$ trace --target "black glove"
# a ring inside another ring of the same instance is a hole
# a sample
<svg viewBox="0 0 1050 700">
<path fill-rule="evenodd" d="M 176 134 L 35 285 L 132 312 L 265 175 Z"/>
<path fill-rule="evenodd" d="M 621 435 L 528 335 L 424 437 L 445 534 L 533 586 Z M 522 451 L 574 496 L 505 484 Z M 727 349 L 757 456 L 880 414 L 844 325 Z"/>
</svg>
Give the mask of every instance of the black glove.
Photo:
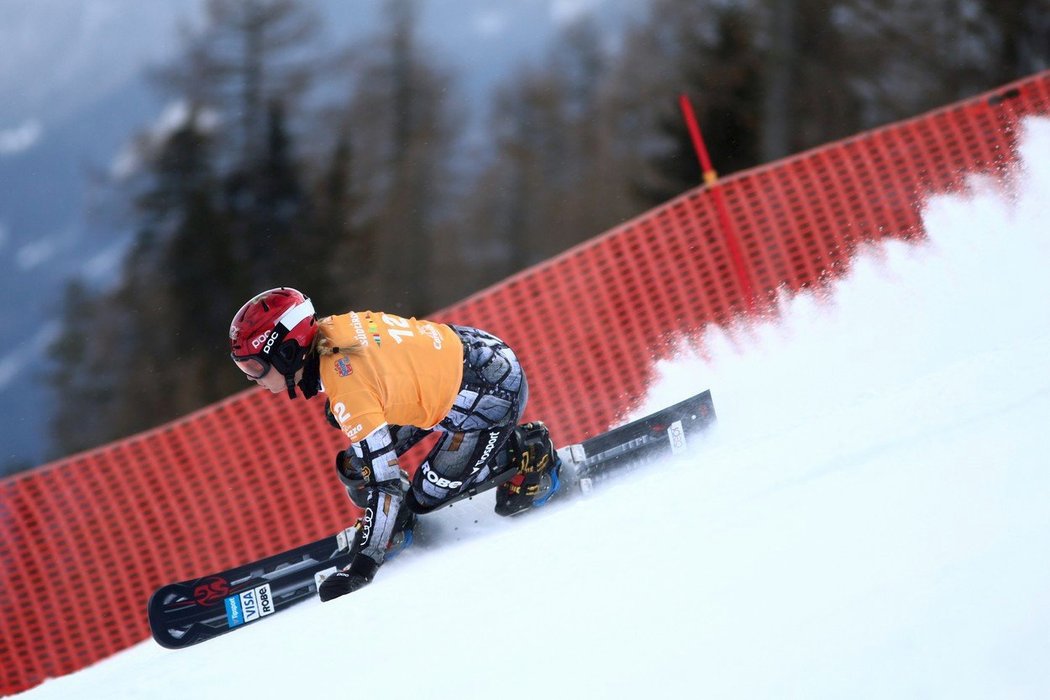
<svg viewBox="0 0 1050 700">
<path fill-rule="evenodd" d="M 353 574 L 347 571 L 339 571 L 324 579 L 317 591 L 321 601 L 327 601 L 354 592 L 368 584 L 369 580 L 358 574 Z"/>
<path fill-rule="evenodd" d="M 358 553 L 346 569 L 335 573 L 325 578 L 318 589 L 318 595 L 322 601 L 327 601 L 356 591 L 370 583 L 378 569 L 378 564 L 366 555 Z"/>
</svg>

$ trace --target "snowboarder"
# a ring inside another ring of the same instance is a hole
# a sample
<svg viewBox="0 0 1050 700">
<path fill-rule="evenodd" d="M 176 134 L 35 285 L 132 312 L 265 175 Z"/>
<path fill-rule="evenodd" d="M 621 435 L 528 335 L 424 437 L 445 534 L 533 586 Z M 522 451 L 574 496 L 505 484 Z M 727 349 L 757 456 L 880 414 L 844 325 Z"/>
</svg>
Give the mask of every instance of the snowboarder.
<svg viewBox="0 0 1050 700">
<path fill-rule="evenodd" d="M 478 328 L 449 325 L 373 311 L 358 311 L 317 319 L 311 300 L 295 289 L 283 287 L 265 291 L 246 302 L 234 317 L 230 330 L 231 358 L 247 378 L 277 394 L 284 390 L 294 400 L 298 388 L 306 399 L 325 392 L 327 418 L 349 438 L 351 446 L 337 455 L 335 468 L 351 499 L 365 511 L 358 533 L 357 552 L 348 567 L 324 580 L 317 593 L 327 601 L 368 585 L 389 553 L 410 541 L 415 517 L 495 486 L 496 513 L 510 516 L 545 503 L 558 488 L 560 464 L 546 427 L 540 421 L 518 426 L 528 398 L 527 380 L 515 353 L 501 340 Z M 397 458 L 432 432 L 440 435 L 410 481 Z"/>
</svg>

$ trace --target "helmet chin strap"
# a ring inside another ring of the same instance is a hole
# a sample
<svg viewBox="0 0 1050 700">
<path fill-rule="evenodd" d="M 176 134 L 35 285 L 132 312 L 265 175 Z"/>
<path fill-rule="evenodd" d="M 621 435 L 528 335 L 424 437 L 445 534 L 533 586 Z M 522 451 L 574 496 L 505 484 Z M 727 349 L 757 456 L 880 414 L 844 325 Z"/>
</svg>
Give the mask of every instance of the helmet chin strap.
<svg viewBox="0 0 1050 700">
<path fill-rule="evenodd" d="M 320 378 L 319 357 L 315 354 L 311 353 L 304 359 L 302 371 L 302 377 L 298 384 L 299 388 L 302 392 L 304 399 L 311 399 L 320 392 Z"/>
<path fill-rule="evenodd" d="M 306 357 L 302 364 L 302 377 L 298 383 L 298 387 L 302 392 L 304 399 L 312 399 L 320 390 L 320 382 L 319 359 L 314 353 Z M 293 399 L 297 396 L 296 392 L 295 373 L 289 375 L 285 375 L 286 385 L 289 397 Z"/>
</svg>

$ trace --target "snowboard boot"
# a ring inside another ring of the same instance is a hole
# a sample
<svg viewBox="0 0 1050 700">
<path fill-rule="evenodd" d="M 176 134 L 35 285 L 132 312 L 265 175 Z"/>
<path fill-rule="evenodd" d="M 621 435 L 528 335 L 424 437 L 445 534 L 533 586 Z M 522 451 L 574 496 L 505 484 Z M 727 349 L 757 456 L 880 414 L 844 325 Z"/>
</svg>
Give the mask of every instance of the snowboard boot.
<svg viewBox="0 0 1050 700">
<path fill-rule="evenodd" d="M 495 499 L 495 512 L 502 516 L 510 516 L 545 504 L 556 492 L 560 484 L 559 476 L 561 464 L 545 425 L 537 421 L 516 427 L 508 442 L 512 469 L 518 471 L 514 476 L 497 487 Z"/>
<path fill-rule="evenodd" d="M 412 544 L 413 540 L 414 529 L 416 521 L 416 515 L 407 507 L 407 503 L 402 505 L 394 525 L 394 532 L 388 545 L 385 555 L 384 561 L 389 561 Z"/>
</svg>

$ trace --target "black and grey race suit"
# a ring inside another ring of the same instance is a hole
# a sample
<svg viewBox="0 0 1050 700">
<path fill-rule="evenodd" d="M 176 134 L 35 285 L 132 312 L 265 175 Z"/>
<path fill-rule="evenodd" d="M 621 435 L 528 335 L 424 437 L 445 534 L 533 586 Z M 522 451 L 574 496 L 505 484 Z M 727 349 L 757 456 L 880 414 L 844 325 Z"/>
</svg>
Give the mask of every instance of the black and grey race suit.
<svg viewBox="0 0 1050 700">
<path fill-rule="evenodd" d="M 359 541 L 360 552 L 377 565 L 382 563 L 400 511 L 406 507 L 417 513 L 430 512 L 503 471 L 510 464 L 505 444 L 523 414 L 528 397 L 527 381 L 521 366 L 513 351 L 503 341 L 488 333 L 471 327 L 451 326 L 464 344 L 463 378 L 460 390 L 448 415 L 432 431 L 409 426 L 383 425 L 349 450 L 346 459 L 338 460 L 340 476 L 353 500 L 365 510 Z M 409 484 L 398 462 L 398 457 L 434 431 L 440 435 Z M 355 567 L 367 572 L 369 561 Z"/>
</svg>

